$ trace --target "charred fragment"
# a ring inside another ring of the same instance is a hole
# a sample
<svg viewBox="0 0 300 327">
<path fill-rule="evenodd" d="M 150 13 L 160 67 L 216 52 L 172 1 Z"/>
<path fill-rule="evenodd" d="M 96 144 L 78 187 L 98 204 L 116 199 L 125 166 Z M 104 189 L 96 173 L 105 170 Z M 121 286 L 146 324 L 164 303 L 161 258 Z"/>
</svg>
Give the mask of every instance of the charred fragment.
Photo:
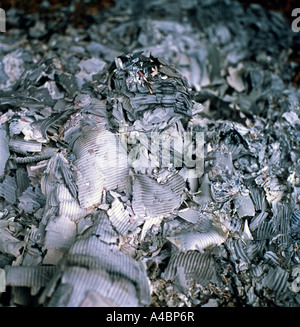
<svg viewBox="0 0 300 327">
<path fill-rule="evenodd" d="M 176 117 L 184 122 L 191 118 L 192 111 L 191 110 L 192 106 L 187 83 L 183 76 L 165 62 L 163 64 L 156 58 L 150 54 L 139 52 L 118 57 L 109 69 L 112 72 L 108 78 L 112 96 L 115 92 L 116 100 L 112 97 L 112 106 L 122 104 L 118 110 L 121 110 L 119 118 L 116 117 L 116 123 L 124 123 L 123 117 L 127 117 L 131 124 L 138 125 L 138 121 L 141 121 L 141 126 L 144 130 L 153 129 L 164 129 L 170 120 Z M 156 116 L 160 117 L 159 123 L 155 123 L 147 122 L 146 117 L 150 111 Z"/>
<path fill-rule="evenodd" d="M 184 179 L 178 174 L 171 177 L 166 183 L 162 184 L 158 183 L 150 177 L 144 175 L 138 174 L 134 176 L 133 189 L 133 202 L 132 200 L 133 209 L 136 215 L 153 217 L 166 215 L 170 213 L 174 210 L 179 207 L 182 201 L 184 186 L 185 186 Z"/>
<path fill-rule="evenodd" d="M 46 286 L 49 281 L 58 269 L 57 267 L 49 266 L 29 267 L 7 266 L 5 267 L 6 277 L 6 282 L 8 286 L 12 286 L 25 287 L 31 288 L 31 294 L 34 295 L 38 293 L 41 288 Z"/>
<path fill-rule="evenodd" d="M 181 278 L 181 284 L 183 280 L 186 282 L 185 289 L 191 281 L 196 281 L 204 287 L 210 283 L 214 283 L 217 281 L 217 277 L 215 273 L 215 269 L 213 256 L 208 252 L 204 253 L 200 253 L 197 251 L 189 251 L 185 253 L 179 253 L 173 256 L 169 263 L 167 268 L 162 277 L 167 280 L 178 279 L 177 283 Z"/>
<path fill-rule="evenodd" d="M 109 131 L 104 129 L 102 124 L 94 127 L 88 126 L 84 126 L 81 136 L 76 139 L 73 146 L 73 152 L 76 157 L 75 166 L 77 170 L 76 175 L 76 182 L 78 189 L 78 199 L 82 208 L 87 208 L 101 204 L 104 190 L 118 190 L 122 192 L 126 189 L 129 167 L 127 161 L 127 154 L 118 141 L 118 137 Z"/>
<path fill-rule="evenodd" d="M 107 229 L 106 233 L 101 226 L 103 222 L 104 216 L 99 212 L 98 219 L 94 221 L 94 225 L 93 230 L 97 225 L 97 228 L 102 235 L 98 235 L 96 231 L 91 234 L 89 230 L 74 243 L 66 255 L 63 264 L 62 283 L 57 289 L 48 305 L 51 306 L 61 306 L 61 295 L 59 296 L 62 286 L 66 284 L 70 286 L 70 291 L 63 304 L 65 306 L 85 306 L 87 302 L 93 300 L 89 306 L 105 306 L 109 305 L 118 306 L 133 306 L 149 304 L 150 300 L 149 286 L 147 280 L 145 268 L 141 262 L 138 262 L 119 251 L 118 246 L 110 243 L 105 233 L 112 234 Z"/>
<path fill-rule="evenodd" d="M 215 230 L 207 232 L 185 232 L 179 233 L 174 236 L 168 238 L 169 242 L 170 241 L 180 249 L 180 251 L 184 252 L 192 250 L 196 250 L 203 253 L 203 250 L 212 246 L 220 245 L 226 240 L 226 236 L 219 233 Z"/>
</svg>

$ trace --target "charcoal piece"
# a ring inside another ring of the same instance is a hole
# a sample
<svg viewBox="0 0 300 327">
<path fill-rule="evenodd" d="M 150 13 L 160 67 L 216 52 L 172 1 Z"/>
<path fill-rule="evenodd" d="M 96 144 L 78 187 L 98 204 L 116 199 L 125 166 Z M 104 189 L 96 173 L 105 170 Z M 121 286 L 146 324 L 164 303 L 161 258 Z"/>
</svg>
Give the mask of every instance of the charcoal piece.
<svg viewBox="0 0 300 327">
<path fill-rule="evenodd" d="M 45 71 L 46 65 L 44 64 L 41 65 L 32 70 L 23 77 L 27 78 L 30 82 L 35 82 L 37 83 L 41 78 L 43 74 L 43 71 Z M 48 69 L 49 71 L 49 68 Z"/>
<path fill-rule="evenodd" d="M 247 239 L 245 240 L 247 244 L 246 252 L 247 256 L 252 263 L 254 262 L 255 263 L 258 261 L 257 258 L 261 258 L 262 257 L 265 250 L 265 241 L 262 241 L 258 242 L 251 238 L 252 239 Z"/>
<path fill-rule="evenodd" d="M 68 95 L 70 98 L 74 98 L 75 95 L 78 90 L 76 79 L 73 75 L 69 75 L 65 73 L 59 76 L 59 84 L 66 90 Z"/>
<path fill-rule="evenodd" d="M 46 58 L 42 60 L 42 61 L 26 74 L 22 77 L 20 79 L 16 85 L 15 84 L 15 89 L 24 87 L 25 88 L 29 86 L 30 85 L 41 86 L 44 80 L 44 76 L 48 80 L 49 80 L 53 81 L 55 77 L 55 60 L 54 58 L 50 59 Z"/>
<path fill-rule="evenodd" d="M 4 180 L 3 183 L 0 184 L 0 196 L 4 197 L 5 200 L 10 203 L 13 204 L 15 203 L 17 198 L 16 199 L 17 184 L 15 178 L 8 175 L 7 175 Z"/>
</svg>

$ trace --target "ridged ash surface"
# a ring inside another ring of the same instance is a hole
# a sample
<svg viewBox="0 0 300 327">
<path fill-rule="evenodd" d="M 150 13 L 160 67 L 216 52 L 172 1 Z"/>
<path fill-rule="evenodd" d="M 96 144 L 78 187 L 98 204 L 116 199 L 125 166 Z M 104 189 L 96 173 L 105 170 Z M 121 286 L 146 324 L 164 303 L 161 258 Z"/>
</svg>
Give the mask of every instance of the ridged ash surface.
<svg viewBox="0 0 300 327">
<path fill-rule="evenodd" d="M 78 188 L 78 199 L 82 208 L 87 208 L 101 204 L 104 189 L 124 191 L 126 188 L 129 169 L 126 152 L 122 149 L 122 145 L 118 142 L 118 138 L 112 133 L 99 126 L 94 127 L 86 126 L 82 134 L 74 143 L 73 152 L 77 159 L 75 163 L 77 177 L 76 181 Z"/>
</svg>

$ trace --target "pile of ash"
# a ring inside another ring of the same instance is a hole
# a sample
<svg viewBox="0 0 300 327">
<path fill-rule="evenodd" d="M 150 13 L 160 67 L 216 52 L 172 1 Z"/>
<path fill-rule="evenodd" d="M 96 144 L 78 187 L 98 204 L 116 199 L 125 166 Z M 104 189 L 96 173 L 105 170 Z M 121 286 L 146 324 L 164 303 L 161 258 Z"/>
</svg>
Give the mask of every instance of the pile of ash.
<svg viewBox="0 0 300 327">
<path fill-rule="evenodd" d="M 82 26 L 68 20 L 74 17 L 75 2 L 50 12 L 51 3 L 43 1 L 43 11 L 28 14 L 19 9 L 6 10 L 6 32 L 0 35 L 0 306 L 189 306 L 299 306 L 300 242 L 300 91 L 293 76 L 298 67 L 296 62 L 289 60 L 293 48 L 300 45 L 300 38 L 283 15 L 254 4 L 245 7 L 239 2 L 227 0 L 150 1 L 115 1 L 115 6 L 89 13 Z"/>
</svg>

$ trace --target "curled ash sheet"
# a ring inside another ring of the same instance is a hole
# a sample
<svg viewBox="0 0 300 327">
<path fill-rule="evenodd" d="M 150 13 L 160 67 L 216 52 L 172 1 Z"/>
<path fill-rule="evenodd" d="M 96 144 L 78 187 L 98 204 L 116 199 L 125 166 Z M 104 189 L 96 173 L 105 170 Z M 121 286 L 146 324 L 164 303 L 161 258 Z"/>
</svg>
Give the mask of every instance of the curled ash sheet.
<svg viewBox="0 0 300 327">
<path fill-rule="evenodd" d="M 60 16 L 61 12 L 54 13 L 46 26 L 37 15 L 24 40 L 26 47 L 13 41 L 20 30 L 0 36 L 0 278 L 4 278 L 5 292 L 0 289 L 0 306 L 52 306 L 56 307 L 119 306 L 300 306 L 299 284 L 300 200 L 299 175 L 299 89 L 291 84 L 293 65 L 288 59 L 290 48 L 299 41 L 281 15 L 254 5 L 244 8 L 236 1 L 191 1 L 153 1 L 140 4 L 140 12 L 148 15 L 136 15 L 137 1 L 116 1 L 116 7 L 96 13 L 88 29 L 76 29 Z M 7 21 L 12 25 L 21 18 L 19 11 L 9 11 Z M 53 32 L 57 22 L 68 33 Z"/>
</svg>

